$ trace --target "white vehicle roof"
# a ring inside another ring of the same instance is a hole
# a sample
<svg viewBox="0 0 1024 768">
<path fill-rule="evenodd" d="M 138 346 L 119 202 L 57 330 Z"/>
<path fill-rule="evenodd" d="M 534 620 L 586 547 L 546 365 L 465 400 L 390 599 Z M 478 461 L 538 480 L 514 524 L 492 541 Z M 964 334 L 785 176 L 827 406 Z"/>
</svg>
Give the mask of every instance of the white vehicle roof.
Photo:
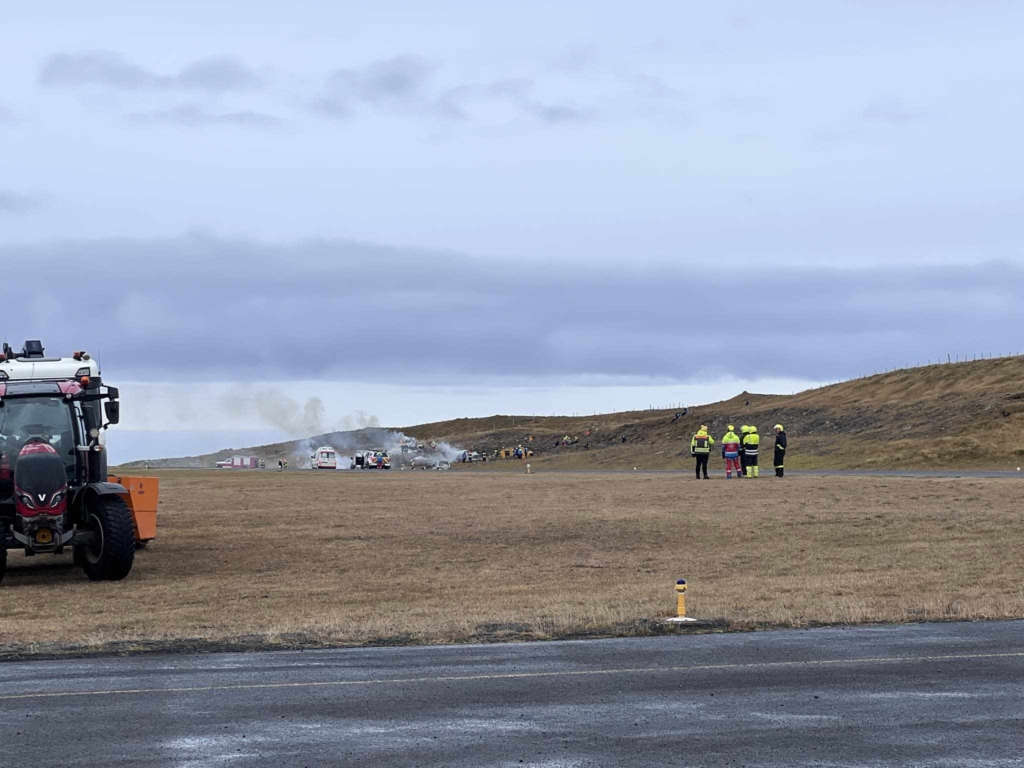
<svg viewBox="0 0 1024 768">
<path fill-rule="evenodd" d="M 0 362 L 0 380 L 20 381 L 35 380 L 73 380 L 85 375 L 96 377 L 100 373 L 97 361 L 93 359 L 78 359 L 70 358 L 14 358 Z"/>
<path fill-rule="evenodd" d="M 316 449 L 316 452 L 321 452 L 325 451 L 332 452 L 335 450 L 333 447 L 327 446 L 323 446 L 321 447 Z"/>
</svg>

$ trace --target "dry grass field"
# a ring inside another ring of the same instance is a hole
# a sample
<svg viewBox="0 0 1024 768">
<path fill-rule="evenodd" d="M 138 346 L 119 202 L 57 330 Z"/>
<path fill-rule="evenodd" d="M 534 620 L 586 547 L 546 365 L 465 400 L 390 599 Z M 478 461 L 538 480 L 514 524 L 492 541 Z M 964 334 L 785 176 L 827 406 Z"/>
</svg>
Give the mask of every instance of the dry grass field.
<svg viewBox="0 0 1024 768">
<path fill-rule="evenodd" d="M 0 587 L 0 650 L 4 655 L 96 649 L 250 647 L 477 641 L 662 631 L 656 620 L 674 610 L 673 582 L 680 576 L 691 581 L 690 613 L 735 629 L 820 623 L 1023 617 L 1024 514 L 1018 480 L 819 477 L 699 482 L 684 474 L 359 473 L 164 471 L 159 538 L 139 554 L 132 575 L 122 583 L 89 583 L 67 556 L 29 559 L 12 553 L 8 576 Z"/>
</svg>

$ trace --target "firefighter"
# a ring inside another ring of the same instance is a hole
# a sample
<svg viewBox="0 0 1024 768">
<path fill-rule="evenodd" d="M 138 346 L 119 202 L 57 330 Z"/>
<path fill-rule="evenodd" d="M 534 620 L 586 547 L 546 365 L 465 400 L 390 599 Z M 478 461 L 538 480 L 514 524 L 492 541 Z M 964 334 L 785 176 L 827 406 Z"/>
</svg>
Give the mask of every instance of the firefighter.
<svg viewBox="0 0 1024 768">
<path fill-rule="evenodd" d="M 727 432 L 722 438 L 722 456 L 725 461 L 726 473 L 727 479 L 731 479 L 733 469 L 735 469 L 737 478 L 741 477 L 740 460 L 740 449 L 741 443 L 740 438 L 735 432 L 735 427 L 731 424 L 727 426 Z"/>
<path fill-rule="evenodd" d="M 755 478 L 759 477 L 758 457 L 759 439 L 756 426 L 751 425 L 748 429 L 748 433 L 743 439 L 744 452 L 746 459 L 746 477 L 751 478 Z"/>
<path fill-rule="evenodd" d="M 704 479 L 709 479 L 707 469 L 711 448 L 714 443 L 713 438 L 708 434 L 706 425 L 701 425 L 700 429 L 696 433 L 691 440 L 690 452 L 692 457 L 696 458 L 696 478 L 700 480 L 702 471 Z"/>
<path fill-rule="evenodd" d="M 744 477 L 746 473 L 747 461 L 744 443 L 743 441 L 749 432 L 750 428 L 748 425 L 741 425 L 740 435 L 739 456 L 740 464 L 739 477 Z"/>
<path fill-rule="evenodd" d="M 776 477 L 782 478 L 784 474 L 784 462 L 787 445 L 787 438 L 785 430 L 782 424 L 776 424 L 775 428 L 774 465 Z"/>
</svg>

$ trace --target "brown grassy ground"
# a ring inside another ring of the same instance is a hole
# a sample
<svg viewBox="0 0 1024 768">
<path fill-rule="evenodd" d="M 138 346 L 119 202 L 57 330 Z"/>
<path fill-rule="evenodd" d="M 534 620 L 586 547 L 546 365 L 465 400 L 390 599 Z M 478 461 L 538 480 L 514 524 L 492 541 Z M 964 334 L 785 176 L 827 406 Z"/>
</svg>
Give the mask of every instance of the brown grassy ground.
<svg viewBox="0 0 1024 768">
<path fill-rule="evenodd" d="M 414 473 L 251 473 L 168 471 L 163 473 L 159 539 L 137 557 L 135 570 L 125 582 L 90 584 L 66 557 L 28 559 L 13 554 L 7 579 L 0 586 L 0 648 L 4 653 L 168 642 L 176 648 L 238 640 L 243 645 L 297 645 L 456 641 L 653 631 L 653 619 L 674 610 L 673 583 L 678 576 L 691 580 L 690 612 L 736 628 L 806 625 L 810 623 L 1023 617 L 1024 607 L 1020 565 L 1024 560 L 1024 521 L 1017 480 L 800 477 L 737 482 L 696 482 L 687 475 Z"/>
</svg>

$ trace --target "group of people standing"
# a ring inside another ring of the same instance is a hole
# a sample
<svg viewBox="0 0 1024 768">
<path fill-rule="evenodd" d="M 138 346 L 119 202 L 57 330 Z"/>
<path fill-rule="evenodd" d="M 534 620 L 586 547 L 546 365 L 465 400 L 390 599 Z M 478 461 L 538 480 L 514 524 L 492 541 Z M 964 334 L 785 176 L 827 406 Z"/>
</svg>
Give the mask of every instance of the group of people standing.
<svg viewBox="0 0 1024 768">
<path fill-rule="evenodd" d="M 758 458 L 760 437 L 756 426 L 743 425 L 738 435 L 734 426 L 730 424 L 721 440 L 721 451 L 725 464 L 727 479 L 731 479 L 735 470 L 737 478 L 759 478 Z M 696 479 L 708 479 L 708 462 L 715 439 L 709 435 L 707 425 L 702 425 L 692 438 L 690 446 L 690 454 L 696 461 Z M 775 424 L 774 465 L 776 477 L 783 477 L 787 438 L 783 425 Z"/>
</svg>

